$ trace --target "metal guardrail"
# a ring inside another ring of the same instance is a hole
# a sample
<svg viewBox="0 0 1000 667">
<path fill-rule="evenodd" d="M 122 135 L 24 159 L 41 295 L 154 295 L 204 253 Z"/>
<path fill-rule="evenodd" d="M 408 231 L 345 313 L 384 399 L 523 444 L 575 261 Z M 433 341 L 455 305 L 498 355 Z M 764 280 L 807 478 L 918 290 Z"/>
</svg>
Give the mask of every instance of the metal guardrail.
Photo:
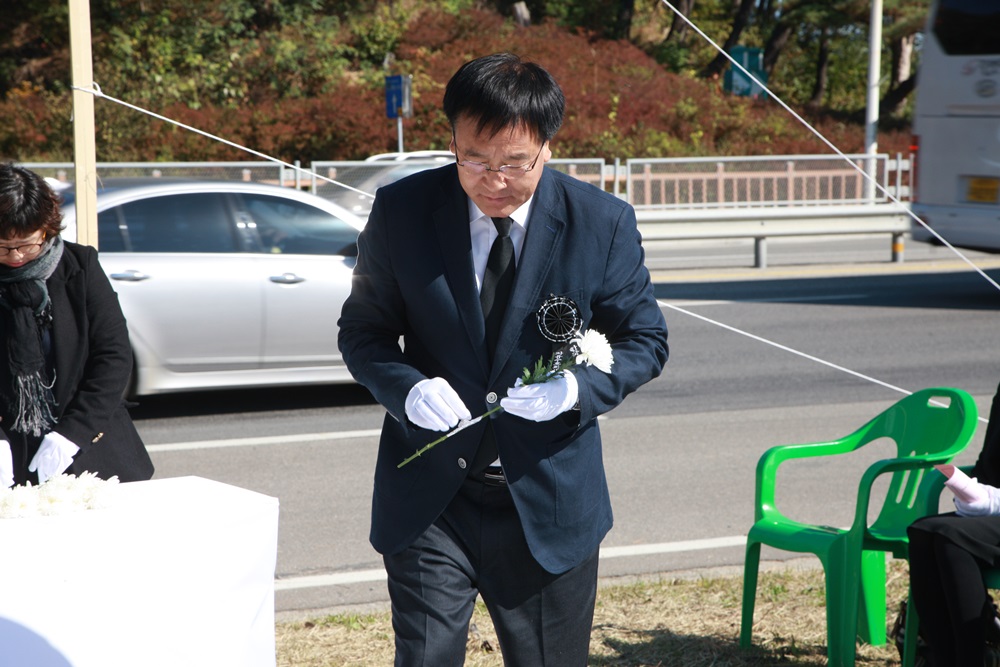
<svg viewBox="0 0 1000 667">
<path fill-rule="evenodd" d="M 763 207 L 688 210 L 640 209 L 636 211 L 639 230 L 644 242 L 754 238 L 754 267 L 767 268 L 767 239 L 776 237 L 854 235 L 890 235 L 890 260 L 899 263 L 903 261 L 903 236 L 912 228 L 906 207 L 890 202 L 876 204 Z"/>
<path fill-rule="evenodd" d="M 754 267 L 767 267 L 767 238 L 775 237 L 826 235 L 890 235 L 890 261 L 903 262 L 903 235 L 912 229 L 906 203 L 896 204 L 889 195 L 903 203 L 910 197 L 911 161 L 907 156 L 847 155 L 856 167 L 846 164 L 842 158 L 819 155 L 627 160 L 627 199 L 635 206 L 643 241 L 670 241 L 745 238 L 754 238 Z"/>
<path fill-rule="evenodd" d="M 755 267 L 766 268 L 766 241 L 767 237 L 857 234 L 890 234 L 892 261 L 902 262 L 902 235 L 911 230 L 910 216 L 887 196 L 905 202 L 909 199 L 912 161 L 908 155 L 848 155 L 856 169 L 837 156 L 813 155 L 632 159 L 607 162 L 603 159 L 551 159 L 546 165 L 613 193 L 634 205 L 644 241 L 679 241 L 696 239 L 755 238 Z M 307 168 L 289 168 L 278 162 L 209 162 L 97 163 L 98 177 L 176 177 L 215 178 L 271 183 L 302 189 L 334 201 L 364 218 L 370 210 L 375 189 L 412 173 L 449 162 L 444 160 L 365 161 L 316 161 Z M 73 175 L 73 163 L 34 163 L 25 165 L 43 175 L 67 182 Z M 858 169 L 869 175 L 881 187 L 877 188 Z"/>
</svg>

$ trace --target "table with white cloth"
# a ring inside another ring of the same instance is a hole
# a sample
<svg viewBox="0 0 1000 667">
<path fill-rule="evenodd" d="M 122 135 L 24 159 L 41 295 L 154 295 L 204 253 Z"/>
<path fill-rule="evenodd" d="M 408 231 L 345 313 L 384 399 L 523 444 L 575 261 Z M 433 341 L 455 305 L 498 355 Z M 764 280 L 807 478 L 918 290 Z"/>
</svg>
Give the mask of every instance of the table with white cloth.
<svg viewBox="0 0 1000 667">
<path fill-rule="evenodd" d="M 276 664 L 274 625 L 274 577 L 277 547 L 278 499 L 196 476 L 118 484 L 109 507 L 57 515 L 0 520 L 0 667 L 272 667 Z"/>
</svg>

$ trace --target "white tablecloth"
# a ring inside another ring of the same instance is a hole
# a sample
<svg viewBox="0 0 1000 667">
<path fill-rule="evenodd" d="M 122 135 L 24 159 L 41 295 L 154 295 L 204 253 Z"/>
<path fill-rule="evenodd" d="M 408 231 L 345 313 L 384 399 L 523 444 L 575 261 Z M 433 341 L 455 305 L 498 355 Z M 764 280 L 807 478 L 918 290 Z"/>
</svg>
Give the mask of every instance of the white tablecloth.
<svg viewBox="0 0 1000 667">
<path fill-rule="evenodd" d="M 278 499 L 195 476 L 120 484 L 112 507 L 49 517 L 0 520 L 0 667 L 273 667 L 275 663 L 274 612 L 274 576 L 277 545 Z"/>
</svg>

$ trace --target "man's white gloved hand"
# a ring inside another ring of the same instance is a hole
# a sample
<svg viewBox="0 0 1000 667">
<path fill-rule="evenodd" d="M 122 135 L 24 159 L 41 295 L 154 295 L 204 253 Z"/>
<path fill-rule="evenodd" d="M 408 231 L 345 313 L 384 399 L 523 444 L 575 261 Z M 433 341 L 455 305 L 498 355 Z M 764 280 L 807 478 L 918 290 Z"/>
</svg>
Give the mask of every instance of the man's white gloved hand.
<svg viewBox="0 0 1000 667">
<path fill-rule="evenodd" d="M 29 464 L 28 468 L 29 472 L 37 472 L 39 484 L 43 483 L 51 477 L 65 472 L 72 463 L 74 457 L 79 451 L 79 447 L 63 436 L 55 432 L 49 432 L 44 437 L 37 452 Z"/>
<path fill-rule="evenodd" d="M 1000 489 L 984 484 L 979 484 L 980 489 L 985 492 L 980 500 L 969 503 L 963 501 L 958 498 L 954 498 L 957 513 L 962 516 L 973 516 L 1000 515 Z"/>
<path fill-rule="evenodd" d="M 561 377 L 542 383 L 524 385 L 519 377 L 514 387 L 509 389 L 505 398 L 501 399 L 501 405 L 505 412 L 529 420 L 539 422 L 547 421 L 569 410 L 578 402 L 578 383 L 572 372 L 564 372 Z"/>
<path fill-rule="evenodd" d="M 14 483 L 12 454 L 9 441 L 5 440 L 0 440 L 0 485 L 3 488 L 10 488 Z"/>
<path fill-rule="evenodd" d="M 406 417 L 418 427 L 436 431 L 447 431 L 453 428 L 462 420 L 471 420 L 471 414 L 457 393 L 445 379 L 438 377 L 419 381 L 410 391 L 405 402 Z"/>
</svg>

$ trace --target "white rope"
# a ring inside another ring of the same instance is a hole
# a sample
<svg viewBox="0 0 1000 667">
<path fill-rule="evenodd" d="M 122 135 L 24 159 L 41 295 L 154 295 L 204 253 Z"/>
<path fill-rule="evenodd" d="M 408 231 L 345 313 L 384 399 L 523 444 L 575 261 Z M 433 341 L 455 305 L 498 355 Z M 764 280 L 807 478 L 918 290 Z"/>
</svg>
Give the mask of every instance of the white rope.
<svg viewBox="0 0 1000 667">
<path fill-rule="evenodd" d="M 809 354 L 717 321 L 686 309 L 661 300 L 657 302 L 662 306 L 690 316 L 721 328 L 804 358 L 817 363 L 906 395 L 912 395 L 913 392 L 839 365 Z M 988 423 L 987 418 L 980 416 L 979 421 Z"/>
<path fill-rule="evenodd" d="M 667 0 L 660 0 L 698 34 L 764 91 L 791 115 L 873 185 L 893 203 L 915 221 L 922 226 L 979 274 L 996 289 L 1000 292 L 1000 285 L 989 276 L 980 268 L 939 234 L 886 189 L 872 176 L 855 163 L 827 138 L 774 93 L 763 83 L 737 61 Z"/>
<path fill-rule="evenodd" d="M 72 89 L 92 94 L 98 98 L 103 98 L 123 106 L 184 129 L 272 162 L 277 163 L 298 172 L 304 172 L 335 185 L 342 187 L 362 195 L 374 198 L 372 194 L 343 183 L 273 157 L 250 148 L 164 116 L 113 97 L 104 93 L 96 82 L 93 82 L 93 88 L 85 88 L 72 85 Z"/>
</svg>

